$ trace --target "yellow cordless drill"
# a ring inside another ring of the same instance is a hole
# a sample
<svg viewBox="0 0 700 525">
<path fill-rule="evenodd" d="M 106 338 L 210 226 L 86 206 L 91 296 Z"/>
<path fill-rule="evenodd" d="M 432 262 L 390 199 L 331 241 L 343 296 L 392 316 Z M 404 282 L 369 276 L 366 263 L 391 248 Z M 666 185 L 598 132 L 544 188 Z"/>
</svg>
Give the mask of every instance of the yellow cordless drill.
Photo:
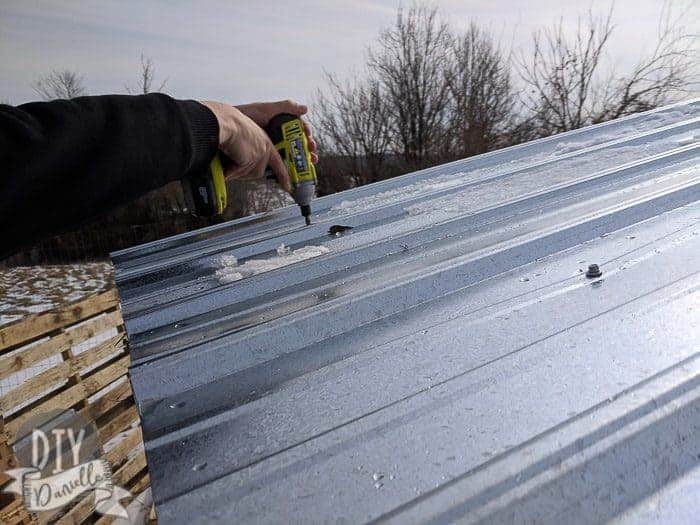
<svg viewBox="0 0 700 525">
<path fill-rule="evenodd" d="M 315 168 L 311 160 L 307 139 L 300 118 L 290 114 L 279 114 L 273 118 L 265 128 L 286 166 L 292 186 L 292 194 L 308 226 L 310 224 L 311 210 L 310 204 L 315 195 L 315 190 L 317 181 Z M 183 183 L 184 192 L 191 209 L 199 216 L 213 216 L 222 214 L 227 204 L 227 194 L 222 159 L 228 160 L 219 152 L 204 172 L 191 177 Z M 267 177 L 271 179 L 276 178 L 268 168 Z"/>
</svg>

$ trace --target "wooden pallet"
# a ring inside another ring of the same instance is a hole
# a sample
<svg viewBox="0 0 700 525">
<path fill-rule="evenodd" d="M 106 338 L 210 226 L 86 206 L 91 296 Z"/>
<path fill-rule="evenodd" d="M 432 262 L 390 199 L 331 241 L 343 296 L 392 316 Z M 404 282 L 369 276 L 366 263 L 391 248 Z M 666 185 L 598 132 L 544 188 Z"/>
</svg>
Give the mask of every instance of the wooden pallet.
<svg viewBox="0 0 700 525">
<path fill-rule="evenodd" d="M 54 311 L 38 314 L 26 319 L 0 327 L 0 381 L 49 361 L 51 365 L 25 380 L 0 397 L 0 486 L 11 479 L 3 472 L 18 465 L 13 447 L 24 422 L 35 415 L 54 410 L 73 410 L 85 419 L 95 423 L 98 430 L 99 454 L 111 464 L 114 482 L 132 492 L 132 498 L 121 501 L 125 505 L 149 486 L 149 481 L 139 419 L 127 374 L 130 358 L 116 290 L 112 289 L 73 303 Z M 92 494 L 57 513 L 31 514 L 26 511 L 20 498 L 2 493 L 0 497 L 0 523 L 17 524 L 40 523 L 107 523 L 112 521 L 94 512 Z M 76 346 L 109 330 L 117 331 L 106 340 L 78 353 L 74 351 Z M 105 445 L 121 433 L 124 438 L 106 451 Z"/>
</svg>

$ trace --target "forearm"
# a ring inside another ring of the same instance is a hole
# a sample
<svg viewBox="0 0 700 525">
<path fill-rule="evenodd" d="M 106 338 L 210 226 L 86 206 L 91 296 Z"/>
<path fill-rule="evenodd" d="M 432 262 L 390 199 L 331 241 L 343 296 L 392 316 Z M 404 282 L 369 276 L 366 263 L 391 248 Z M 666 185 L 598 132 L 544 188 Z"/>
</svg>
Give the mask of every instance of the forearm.
<svg viewBox="0 0 700 525">
<path fill-rule="evenodd" d="M 81 98 L 43 103 L 32 103 L 17 107 L 0 106 L 0 222 L 4 229 L 2 253 L 7 254 L 19 247 L 41 238 L 79 225 L 86 220 L 128 202 L 145 193 L 196 170 L 204 169 L 215 153 L 219 142 L 219 129 L 215 115 L 201 104 L 191 101 L 177 101 L 164 95 L 152 94 L 136 97 L 115 95 Z"/>
</svg>

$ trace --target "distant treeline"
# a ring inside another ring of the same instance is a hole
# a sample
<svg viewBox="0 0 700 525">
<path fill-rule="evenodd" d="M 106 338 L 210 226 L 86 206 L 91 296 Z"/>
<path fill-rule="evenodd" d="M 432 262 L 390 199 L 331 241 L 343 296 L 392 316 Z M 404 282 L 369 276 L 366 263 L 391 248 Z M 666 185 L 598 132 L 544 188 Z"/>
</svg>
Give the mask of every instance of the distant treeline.
<svg viewBox="0 0 700 525">
<path fill-rule="evenodd" d="M 465 31 L 457 31 L 443 20 L 437 7 L 417 3 L 407 10 L 399 9 L 394 25 L 384 30 L 368 51 L 365 69 L 344 82 L 328 73 L 326 88 L 319 91 L 314 107 L 316 131 L 322 146 L 319 176 L 324 194 L 380 180 L 410 171 L 601 122 L 664 105 L 686 95 L 697 79 L 697 36 L 684 33 L 684 12 L 673 12 L 669 1 L 662 9 L 658 35 L 643 35 L 650 52 L 639 56 L 634 67 L 626 71 L 617 71 L 606 57 L 610 55 L 609 42 L 614 30 L 612 7 L 603 18 L 589 14 L 571 34 L 564 31 L 563 22 L 535 33 L 528 51 L 507 49 L 492 34 L 472 23 Z"/>
</svg>

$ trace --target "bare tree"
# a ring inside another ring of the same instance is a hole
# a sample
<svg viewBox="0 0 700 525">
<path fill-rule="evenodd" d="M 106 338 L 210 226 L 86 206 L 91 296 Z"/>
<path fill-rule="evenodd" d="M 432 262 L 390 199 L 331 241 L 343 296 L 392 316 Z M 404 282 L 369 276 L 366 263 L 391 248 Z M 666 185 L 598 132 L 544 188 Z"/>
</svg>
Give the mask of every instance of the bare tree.
<svg viewBox="0 0 700 525">
<path fill-rule="evenodd" d="M 447 24 L 438 20 L 437 7 L 429 7 L 425 4 L 415 4 L 405 13 L 400 8 L 394 26 L 381 33 L 376 48 L 369 51 L 369 64 L 370 70 L 379 83 L 388 104 L 391 127 L 397 153 L 401 154 L 408 168 L 417 168 L 427 165 L 435 148 L 441 143 L 449 97 L 449 91 L 446 73 L 449 68 L 449 55 L 446 51 L 450 46 L 451 35 Z"/>
<path fill-rule="evenodd" d="M 322 180 L 335 191 L 376 181 L 386 177 L 384 171 L 391 141 L 389 122 L 390 111 L 387 105 L 378 81 L 373 79 L 363 80 L 353 85 L 349 83 L 343 86 L 330 75 L 326 75 L 329 86 L 327 94 L 319 90 L 315 107 L 319 108 L 316 122 L 323 152 L 322 156 L 334 156 L 333 166 L 321 165 L 325 175 Z"/>
<path fill-rule="evenodd" d="M 152 59 L 147 57 L 142 53 L 140 58 L 141 62 L 141 75 L 139 80 L 137 86 L 133 88 L 127 84 L 125 84 L 126 91 L 130 94 L 146 94 L 154 91 L 158 92 L 162 92 L 169 78 L 167 78 L 161 82 L 157 89 L 153 90 L 152 88 L 155 80 L 155 65 Z"/>
<path fill-rule="evenodd" d="M 665 4 L 656 46 L 632 69 L 619 76 L 605 59 L 613 28 L 612 9 L 603 16 L 581 19 L 572 33 L 565 31 L 561 20 L 555 27 L 533 34 L 533 52 L 514 61 L 490 35 L 472 24 L 464 33 L 456 35 L 446 24 L 438 20 L 437 8 L 418 3 L 405 12 L 400 8 L 395 23 L 380 34 L 377 43 L 369 50 L 367 72 L 343 84 L 328 74 L 327 88 L 318 94 L 315 113 L 322 157 L 319 165 L 322 195 L 385 178 L 434 163 L 461 158 L 539 137 L 569 130 L 666 104 L 693 84 L 696 53 L 693 37 L 683 33 L 681 25 L 682 15 L 671 17 L 670 3 Z M 524 88 L 518 98 L 513 77 L 514 63 Z"/>
<path fill-rule="evenodd" d="M 452 68 L 449 73 L 449 90 L 451 101 L 449 120 L 450 135 L 455 142 L 447 141 L 455 156 L 461 158 L 489 151 L 504 145 L 508 129 L 512 124 L 515 99 L 510 76 L 510 60 L 495 43 L 491 36 L 472 24 L 462 36 L 454 40 L 451 47 L 454 57 Z"/>
<path fill-rule="evenodd" d="M 532 113 L 534 121 L 544 135 L 576 129 L 589 123 L 600 110 L 595 92 L 604 47 L 613 30 L 611 9 L 605 19 L 595 18 L 590 14 L 587 27 L 582 27 L 580 19 L 573 43 L 566 39 L 562 20 L 554 28 L 535 33 L 533 37 L 534 50 L 530 62 L 521 56 L 519 71 L 522 79 L 526 85 L 523 101 L 527 109 Z"/>
<path fill-rule="evenodd" d="M 681 11 L 675 17 L 670 2 L 665 2 L 660 16 L 657 40 L 654 48 L 650 54 L 640 60 L 628 75 L 616 78 L 613 73 L 601 96 L 601 109 L 594 119 L 596 123 L 661 106 L 687 94 L 690 88 L 697 80 L 698 51 L 696 47 L 697 35 L 686 33 L 682 24 L 687 11 Z"/>
<path fill-rule="evenodd" d="M 651 54 L 642 58 L 629 74 L 618 76 L 604 61 L 604 51 L 614 29 L 611 8 L 606 17 L 594 17 L 591 13 L 584 25 L 580 20 L 573 39 L 567 38 L 561 21 L 552 29 L 533 34 L 534 51 L 529 59 L 521 55 L 518 65 L 519 74 L 525 85 L 523 104 L 532 116 L 531 120 L 541 136 L 561 132 L 659 106 L 668 102 L 689 83 L 688 73 L 692 68 L 692 60 L 687 36 L 679 32 L 676 24 L 680 19 L 672 19 L 667 6 L 656 47 Z"/>
<path fill-rule="evenodd" d="M 32 87 L 37 94 L 44 100 L 63 99 L 68 99 L 87 94 L 83 82 L 83 77 L 73 71 L 67 70 L 53 70 L 53 71 L 33 84 Z"/>
</svg>

